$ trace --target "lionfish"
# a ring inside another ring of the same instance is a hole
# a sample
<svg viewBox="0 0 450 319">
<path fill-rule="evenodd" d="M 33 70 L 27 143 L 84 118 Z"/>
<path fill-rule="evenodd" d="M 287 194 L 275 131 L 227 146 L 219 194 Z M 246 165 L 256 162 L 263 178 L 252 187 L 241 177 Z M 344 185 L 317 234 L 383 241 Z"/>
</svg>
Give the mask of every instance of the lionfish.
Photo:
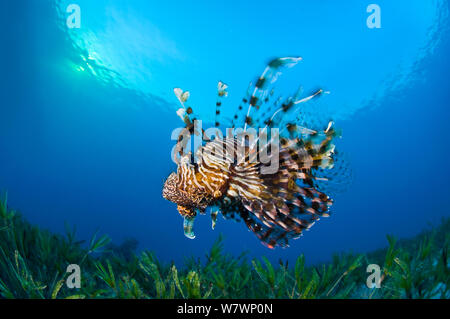
<svg viewBox="0 0 450 319">
<path fill-rule="evenodd" d="M 214 228 L 219 211 L 226 219 L 243 220 L 250 231 L 254 233 L 264 245 L 270 248 L 288 246 L 289 240 L 298 238 L 320 218 L 329 216 L 330 207 L 333 202 L 327 190 L 327 184 L 335 185 L 348 175 L 341 172 L 346 169 L 337 156 L 334 140 L 341 135 L 334 129 L 334 123 L 327 120 L 320 129 L 312 129 L 301 125 L 307 122 L 301 115 L 304 104 L 326 93 L 322 88 L 304 96 L 300 89 L 295 95 L 284 98 L 274 96 L 273 84 L 281 74 L 281 70 L 295 65 L 303 58 L 297 57 L 275 58 L 269 62 L 261 76 L 249 87 L 230 124 L 232 129 L 241 128 L 240 134 L 229 134 L 225 137 L 221 136 L 219 129 L 220 124 L 218 120 L 223 99 L 228 95 L 228 86 L 222 82 L 218 83 L 215 127 L 218 131 L 213 138 L 196 125 L 198 121 L 192 108 L 185 105 L 191 94 L 178 88 L 173 89 L 182 107 L 176 112 L 185 125 L 178 138 L 174 151 L 174 159 L 177 164 L 177 171 L 171 173 L 164 183 L 162 194 L 164 198 L 177 204 L 178 213 L 184 218 L 184 232 L 187 237 L 194 238 L 193 223 L 197 213 L 204 214 L 207 207 L 211 207 L 212 228 Z M 195 153 L 186 150 L 191 135 L 201 136 L 203 141 Z M 269 170 L 270 161 L 261 159 L 264 151 L 269 160 L 276 157 L 278 166 L 276 170 Z M 256 135 L 250 128 L 259 128 L 260 134 Z M 264 139 L 266 144 L 255 143 Z M 273 128 L 277 128 L 278 132 L 272 134 Z"/>
</svg>

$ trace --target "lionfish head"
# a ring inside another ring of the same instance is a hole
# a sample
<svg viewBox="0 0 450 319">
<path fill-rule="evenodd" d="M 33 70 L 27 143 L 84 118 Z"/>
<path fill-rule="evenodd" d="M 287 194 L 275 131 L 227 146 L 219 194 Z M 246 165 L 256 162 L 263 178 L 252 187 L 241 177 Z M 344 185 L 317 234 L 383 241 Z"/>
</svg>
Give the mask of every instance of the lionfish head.
<svg viewBox="0 0 450 319">
<path fill-rule="evenodd" d="M 191 217 L 195 216 L 195 208 L 190 197 L 184 192 L 179 189 L 177 185 L 178 177 L 176 173 L 172 172 L 166 180 L 163 189 L 162 194 L 164 198 L 178 205 L 177 208 L 181 216 L 186 217 Z"/>
<path fill-rule="evenodd" d="M 177 209 L 180 215 L 184 218 L 183 227 L 185 236 L 191 239 L 195 238 L 195 235 L 193 231 L 194 221 L 196 214 L 196 207 L 193 203 L 191 197 L 186 193 L 180 190 L 177 185 L 178 181 L 178 175 L 174 172 L 169 175 L 165 182 L 162 193 L 163 197 L 168 200 L 177 204 Z"/>
</svg>

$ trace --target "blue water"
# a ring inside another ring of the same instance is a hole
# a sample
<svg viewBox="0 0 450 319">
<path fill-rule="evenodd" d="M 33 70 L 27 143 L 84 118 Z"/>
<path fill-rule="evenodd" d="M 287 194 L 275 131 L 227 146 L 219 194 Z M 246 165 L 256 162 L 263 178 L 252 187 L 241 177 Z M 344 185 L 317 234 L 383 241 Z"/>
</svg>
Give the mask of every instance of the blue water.
<svg viewBox="0 0 450 319">
<path fill-rule="evenodd" d="M 327 260 L 337 251 L 367 251 L 386 245 L 385 235 L 410 236 L 450 215 L 448 204 L 450 170 L 447 159 L 450 155 L 448 138 L 450 49 L 447 1 L 376 1 L 381 9 L 381 29 L 369 29 L 366 24 L 368 1 L 289 1 L 176 1 L 172 2 L 84 0 L 58 1 L 22 0 L 0 4 L 1 33 L 0 114 L 0 189 L 9 191 L 10 206 L 20 210 L 29 221 L 56 232 L 64 232 L 64 222 L 77 226 L 79 239 L 87 239 L 98 228 L 118 243 L 129 236 L 138 239 L 141 249 L 150 249 L 163 260 L 181 262 L 186 255 L 202 257 L 220 233 L 224 234 L 225 251 L 237 255 L 246 249 L 252 257 L 265 255 L 273 260 L 294 258 L 303 252 L 310 263 Z M 251 80 L 260 73 L 270 57 L 300 55 L 305 59 L 280 79 L 282 90 L 323 87 L 331 92 L 320 100 L 320 106 L 343 130 L 342 148 L 350 159 L 354 177 L 349 189 L 336 197 L 332 217 L 320 220 L 303 238 L 292 242 L 288 249 L 268 250 L 241 224 L 219 218 L 214 232 L 207 216 L 196 218 L 196 240 L 183 236 L 182 221 L 174 205 L 161 197 L 163 181 L 176 167 L 170 158 L 172 130 L 182 124 L 175 113 L 177 102 L 172 90 L 175 86 L 190 90 L 195 111 L 206 121 L 213 119 L 217 80 L 224 80 L 230 87 L 224 111 L 232 114 Z M 81 29 L 67 29 L 65 9 L 69 3 L 77 3 L 81 9 Z"/>
</svg>

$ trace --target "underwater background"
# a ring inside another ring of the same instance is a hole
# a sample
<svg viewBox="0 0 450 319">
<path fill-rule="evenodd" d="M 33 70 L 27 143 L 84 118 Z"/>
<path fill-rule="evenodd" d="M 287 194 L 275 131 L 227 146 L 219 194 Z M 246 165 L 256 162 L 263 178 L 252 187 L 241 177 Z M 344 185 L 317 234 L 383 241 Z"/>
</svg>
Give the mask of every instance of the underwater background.
<svg viewBox="0 0 450 319">
<path fill-rule="evenodd" d="M 9 206 L 20 211 L 28 221 L 57 233 L 64 233 L 66 223 L 77 226 L 77 239 L 88 239 L 98 228 L 118 244 L 128 238 L 136 238 L 140 249 L 150 249 L 160 260 L 181 262 L 187 256 L 203 257 L 221 232 L 225 251 L 237 256 L 244 250 L 252 257 L 266 256 L 270 261 L 294 260 L 302 253 L 309 264 L 330 260 L 333 253 L 340 251 L 367 252 L 386 245 L 386 234 L 409 237 L 450 215 L 448 203 L 450 169 L 447 163 L 448 147 L 450 44 L 447 1 L 376 1 L 381 9 L 381 29 L 369 29 L 366 23 L 368 1 L 333 2 L 281 1 L 176 2 L 148 1 L 45 1 L 4 1 L 0 5 L 2 44 L 0 86 L 0 189 L 8 192 Z M 353 173 L 352 182 L 345 192 L 336 196 L 331 218 L 324 218 L 300 239 L 292 241 L 290 248 L 269 250 L 242 224 L 219 219 L 214 232 L 207 216 L 196 218 L 196 240 L 190 240 L 183 235 L 182 220 L 173 204 L 163 199 L 161 193 L 164 180 L 176 167 L 169 156 L 175 141 L 171 140 L 172 130 L 182 125 L 176 114 L 177 102 L 173 87 L 191 90 L 191 102 L 204 120 L 213 120 L 217 80 L 223 80 L 230 86 L 229 97 L 222 109 L 233 112 L 249 84 L 273 57 L 298 55 L 304 59 L 296 68 L 285 72 L 280 80 L 283 91 L 296 90 L 300 84 L 306 88 L 323 87 L 331 92 L 320 100 L 320 109 L 344 131 L 340 147 L 350 160 Z M 81 7 L 81 29 L 68 29 L 66 8 L 73 2 Z"/>
</svg>

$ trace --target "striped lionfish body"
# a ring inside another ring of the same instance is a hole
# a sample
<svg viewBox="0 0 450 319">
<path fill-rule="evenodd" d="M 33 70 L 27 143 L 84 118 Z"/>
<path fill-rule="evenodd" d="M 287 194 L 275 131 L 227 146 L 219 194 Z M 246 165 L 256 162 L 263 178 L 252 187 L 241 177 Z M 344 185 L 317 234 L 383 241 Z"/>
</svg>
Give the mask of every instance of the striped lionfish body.
<svg viewBox="0 0 450 319">
<path fill-rule="evenodd" d="M 163 197 L 177 204 L 178 211 L 184 218 L 184 228 L 186 236 L 193 238 L 192 226 L 197 213 L 203 214 L 208 207 L 212 207 L 213 229 L 215 224 L 217 213 L 221 212 L 225 218 L 242 219 L 248 228 L 269 248 L 288 246 L 288 241 L 298 237 L 321 217 L 328 216 L 332 201 L 322 185 L 331 179 L 325 173 L 332 170 L 335 163 L 335 146 L 333 142 L 337 134 L 330 123 L 321 130 L 314 130 L 299 125 L 297 119 L 289 119 L 286 114 L 297 113 L 302 104 L 322 94 L 324 90 L 319 90 L 305 97 L 294 96 L 284 100 L 278 99 L 273 102 L 273 91 L 269 91 L 270 85 L 276 80 L 282 68 L 295 65 L 301 58 L 280 58 L 270 62 L 263 73 L 249 90 L 233 120 L 232 128 L 235 128 L 241 116 L 244 128 L 239 134 L 223 137 L 209 138 L 202 129 L 196 126 L 192 108 L 184 106 L 190 94 L 175 88 L 175 92 L 183 107 L 176 113 L 184 120 L 185 128 L 178 140 L 176 151 L 177 171 L 168 176 L 163 189 Z M 202 135 L 205 142 L 194 154 L 185 151 L 187 139 L 192 134 Z M 219 82 L 216 115 L 220 114 L 221 101 L 227 95 L 225 83 Z M 262 114 L 257 121 L 251 115 L 252 111 L 260 112 L 265 104 L 271 104 L 274 110 L 268 110 L 268 115 Z M 256 127 L 263 128 L 257 135 L 252 129 Z M 239 115 L 239 111 L 245 111 L 242 105 L 247 106 L 247 113 Z M 273 162 L 277 162 L 276 169 L 272 169 Z M 220 125 L 216 118 L 216 128 Z M 257 143 L 264 139 L 266 143 Z M 278 128 L 275 132 L 268 130 Z"/>
</svg>

